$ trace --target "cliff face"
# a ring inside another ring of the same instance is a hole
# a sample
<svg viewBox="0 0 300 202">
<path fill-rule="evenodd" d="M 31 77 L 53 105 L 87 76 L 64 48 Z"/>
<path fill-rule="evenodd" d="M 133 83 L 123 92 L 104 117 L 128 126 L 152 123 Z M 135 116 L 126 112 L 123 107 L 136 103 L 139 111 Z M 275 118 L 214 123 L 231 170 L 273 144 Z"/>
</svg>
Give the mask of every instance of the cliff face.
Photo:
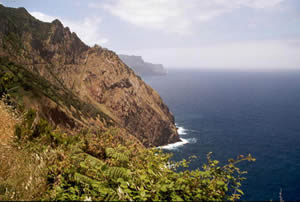
<svg viewBox="0 0 300 202">
<path fill-rule="evenodd" d="M 162 64 L 154 64 L 147 62 L 144 61 L 141 56 L 137 56 L 131 55 L 133 56 L 119 54 L 119 56 L 123 62 L 135 71 L 135 73 L 136 73 L 141 76 L 162 76 L 167 74 L 167 72 L 164 68 Z"/>
<path fill-rule="evenodd" d="M 56 20 L 51 23 L 46 23 L 36 20 L 23 8 L 6 8 L 0 5 L 0 58 L 6 65 L 1 66 L 3 71 L 9 71 L 20 78 L 20 85 L 26 83 L 40 96 L 40 100 L 30 91 L 32 95 L 24 102 L 31 106 L 36 108 L 46 117 L 56 124 L 69 129 L 76 128 L 90 128 L 105 127 L 111 123 L 126 129 L 146 146 L 157 146 L 180 141 L 175 126 L 173 116 L 156 91 L 147 85 L 129 68 L 124 64 L 114 52 L 97 46 L 90 48 L 79 39 L 75 33 L 71 33 L 69 29 Z M 21 76 L 17 72 L 22 72 Z"/>
</svg>

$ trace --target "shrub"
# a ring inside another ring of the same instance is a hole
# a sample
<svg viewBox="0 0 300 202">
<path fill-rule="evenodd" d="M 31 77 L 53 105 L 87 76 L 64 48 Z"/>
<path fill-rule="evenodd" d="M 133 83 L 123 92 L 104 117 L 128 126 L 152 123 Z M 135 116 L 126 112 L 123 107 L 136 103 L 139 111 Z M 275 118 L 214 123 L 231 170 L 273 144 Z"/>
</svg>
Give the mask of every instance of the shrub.
<svg viewBox="0 0 300 202">
<path fill-rule="evenodd" d="M 42 119 L 32 128 L 36 114 L 34 110 L 29 110 L 25 116 L 24 122 L 20 125 L 16 127 L 15 134 L 21 140 L 20 143 L 29 145 L 32 151 L 37 152 L 41 151 L 33 148 L 42 148 L 46 146 L 51 149 L 51 153 L 46 157 L 49 167 L 47 177 L 48 189 L 44 197 L 45 200 L 84 200 L 88 199 L 95 200 L 151 200 L 159 201 L 163 200 L 172 201 L 203 200 L 215 201 L 232 200 L 238 200 L 243 195 L 243 191 L 240 189 L 241 183 L 245 178 L 243 176 L 246 172 L 239 169 L 236 165 L 242 161 L 256 161 L 251 155 L 245 156 L 240 156 L 234 160 L 230 159 L 227 164 L 221 166 L 219 162 L 211 158 L 211 152 L 207 156 L 207 163 L 203 164 L 202 168 L 194 170 L 188 170 L 189 163 L 197 158 L 193 156 L 189 159 L 178 162 L 172 162 L 170 158 L 172 155 L 156 148 L 150 149 L 139 147 L 121 138 L 120 130 L 112 128 L 102 133 L 92 134 L 80 134 L 73 136 L 54 131 L 48 122 Z"/>
<path fill-rule="evenodd" d="M 0 70 L 0 95 L 1 97 L 4 93 L 8 93 L 7 92 L 12 86 L 14 79 L 14 77 L 12 73 L 10 72 L 5 72 Z"/>
<path fill-rule="evenodd" d="M 241 156 L 234 160 L 230 160 L 225 166 L 219 166 L 219 161 L 211 159 L 211 153 L 207 155 L 207 164 L 203 165 L 202 169 L 178 171 L 178 167 L 188 167 L 190 161 L 184 160 L 178 163 L 169 161 L 171 156 L 157 149 L 144 149 L 134 155 L 130 149 L 119 145 L 115 148 L 106 148 L 106 159 L 95 158 L 84 152 L 72 156 L 73 162 L 62 173 L 56 181 L 61 183 L 55 185 L 53 190 L 52 199 L 59 200 L 83 200 L 89 198 L 93 200 L 169 200 L 177 201 L 182 200 L 234 200 L 239 199 L 243 193 L 240 188 L 243 177 L 241 177 L 245 172 L 236 167 L 236 164 L 244 160 L 254 161 L 250 154 L 248 157 Z"/>
</svg>

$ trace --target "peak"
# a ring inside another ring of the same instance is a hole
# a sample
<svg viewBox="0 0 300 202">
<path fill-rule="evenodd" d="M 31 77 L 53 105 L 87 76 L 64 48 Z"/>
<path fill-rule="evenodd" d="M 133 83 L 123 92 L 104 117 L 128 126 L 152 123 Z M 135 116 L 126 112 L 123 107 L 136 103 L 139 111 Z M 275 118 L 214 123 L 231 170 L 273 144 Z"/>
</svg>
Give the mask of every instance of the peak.
<svg viewBox="0 0 300 202">
<path fill-rule="evenodd" d="M 101 46 L 97 44 L 96 44 L 92 47 L 95 49 L 101 49 Z"/>
<path fill-rule="evenodd" d="M 16 9 L 20 12 L 24 12 L 28 13 L 26 9 L 24 7 L 20 7 Z"/>
<path fill-rule="evenodd" d="M 52 21 L 52 25 L 53 24 L 60 26 L 63 26 L 63 24 L 61 23 L 62 22 L 57 19 L 56 19 Z"/>
<path fill-rule="evenodd" d="M 15 8 L 11 7 L 7 7 L 0 3 L 0 7 L 1 11 L 2 14 L 8 16 L 17 16 L 22 17 L 26 16 L 26 17 L 30 16 L 29 12 L 23 7 Z"/>
<path fill-rule="evenodd" d="M 47 118 L 52 124 L 72 133 L 85 128 L 97 131 L 116 125 L 127 131 L 147 147 L 163 145 L 179 141 L 179 137 L 174 124 L 174 118 L 157 93 L 143 82 L 131 69 L 120 60 L 116 53 L 98 45 L 91 48 L 83 43 L 77 35 L 73 33 L 57 19 L 49 23 L 40 21 L 31 16 L 24 8 L 0 8 L 0 58 L 7 55 L 7 70 L 20 79 L 16 85 L 26 82 L 24 87 L 34 94 L 41 95 L 41 97 L 34 98 L 29 95 L 32 103 L 36 103 L 35 108 L 41 113 L 41 117 Z M 23 87 L 19 87 L 20 93 L 16 93 L 18 97 L 23 91 Z M 16 65 L 9 64 L 14 61 Z M 32 105 L 28 101 L 28 107 Z M 17 73 L 22 72 L 22 76 Z M 142 111 L 144 113 L 136 113 Z"/>
</svg>

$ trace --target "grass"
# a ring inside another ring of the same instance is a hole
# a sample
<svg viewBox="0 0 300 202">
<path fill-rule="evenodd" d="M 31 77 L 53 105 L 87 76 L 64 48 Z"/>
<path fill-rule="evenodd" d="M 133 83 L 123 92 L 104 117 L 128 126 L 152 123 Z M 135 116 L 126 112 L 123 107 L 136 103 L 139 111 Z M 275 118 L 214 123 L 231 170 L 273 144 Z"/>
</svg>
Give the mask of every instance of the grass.
<svg viewBox="0 0 300 202">
<path fill-rule="evenodd" d="M 82 152 L 86 152 L 88 159 L 104 158 L 105 154 L 104 145 L 108 144 L 112 146 L 122 142 L 127 142 L 128 145 L 132 143 L 126 136 L 123 136 L 119 129 L 113 129 L 108 130 L 104 133 L 90 134 L 86 134 L 80 133 L 76 135 L 67 134 L 59 130 L 54 130 L 52 126 L 45 120 L 41 119 L 36 122 L 37 119 L 35 110 L 29 110 L 25 113 L 16 117 L 7 104 L 0 100 L 0 120 L 1 126 L 0 147 L 0 200 L 39 200 L 43 198 L 49 199 L 51 193 L 49 192 L 56 183 L 61 183 L 58 181 L 60 173 L 71 165 L 71 156 L 76 155 L 76 151 Z"/>
<path fill-rule="evenodd" d="M 45 171 L 45 165 L 42 159 L 37 156 L 33 155 L 29 152 L 15 145 L 15 135 L 14 137 L 15 126 L 20 123 L 21 117 L 13 110 L 1 100 L 0 101 L 0 172 L 0 200 L 32 200 L 41 196 L 41 192 L 46 189 L 46 182 L 45 177 L 47 173 Z"/>
</svg>

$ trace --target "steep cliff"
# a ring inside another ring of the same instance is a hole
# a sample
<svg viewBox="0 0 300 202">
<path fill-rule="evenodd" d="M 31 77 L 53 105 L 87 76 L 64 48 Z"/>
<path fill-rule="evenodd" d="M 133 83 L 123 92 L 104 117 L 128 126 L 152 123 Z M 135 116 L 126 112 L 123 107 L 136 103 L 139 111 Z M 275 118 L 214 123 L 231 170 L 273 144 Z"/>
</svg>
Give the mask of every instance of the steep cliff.
<svg viewBox="0 0 300 202">
<path fill-rule="evenodd" d="M 135 73 L 141 76 L 162 76 L 167 74 L 167 70 L 165 69 L 164 68 L 162 64 L 154 64 L 147 62 L 145 62 L 141 56 L 127 55 L 119 54 L 120 59 L 127 65 L 135 71 Z"/>
<path fill-rule="evenodd" d="M 173 116 L 156 91 L 147 85 L 129 68 L 123 63 L 115 53 L 99 46 L 89 47 L 80 40 L 75 33 L 71 33 L 68 27 L 63 27 L 59 20 L 55 20 L 51 23 L 45 23 L 35 19 L 23 8 L 6 8 L 0 4 L 0 55 L 2 76 L 5 72 L 11 74 L 17 84 L 10 89 L 12 94 L 18 95 L 22 94 L 21 101 L 26 107 L 33 107 L 54 124 L 71 131 L 75 129 L 79 130 L 83 128 L 94 129 L 102 129 L 112 124 L 124 128 L 146 146 L 157 146 L 180 141 L 175 126 Z"/>
</svg>

